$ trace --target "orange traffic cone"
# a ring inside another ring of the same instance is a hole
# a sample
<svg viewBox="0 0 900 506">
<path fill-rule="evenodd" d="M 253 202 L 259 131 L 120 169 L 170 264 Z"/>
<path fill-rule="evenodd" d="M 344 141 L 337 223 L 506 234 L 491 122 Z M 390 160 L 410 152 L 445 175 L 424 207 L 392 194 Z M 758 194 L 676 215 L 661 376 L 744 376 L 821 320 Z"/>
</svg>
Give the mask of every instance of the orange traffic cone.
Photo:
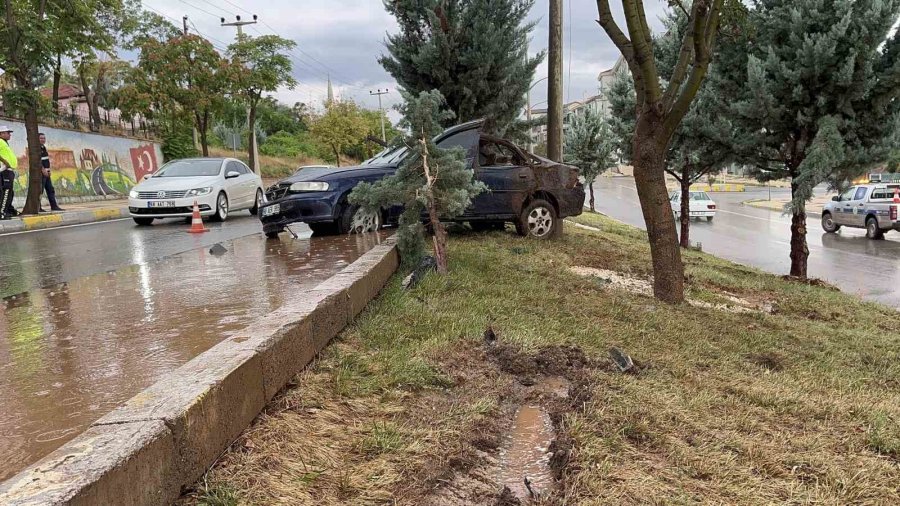
<svg viewBox="0 0 900 506">
<path fill-rule="evenodd" d="M 204 226 L 200 213 L 198 203 L 195 201 L 193 205 L 193 212 L 192 217 L 191 228 L 186 232 L 191 233 L 200 233 L 207 232 L 210 230 Z"/>
</svg>

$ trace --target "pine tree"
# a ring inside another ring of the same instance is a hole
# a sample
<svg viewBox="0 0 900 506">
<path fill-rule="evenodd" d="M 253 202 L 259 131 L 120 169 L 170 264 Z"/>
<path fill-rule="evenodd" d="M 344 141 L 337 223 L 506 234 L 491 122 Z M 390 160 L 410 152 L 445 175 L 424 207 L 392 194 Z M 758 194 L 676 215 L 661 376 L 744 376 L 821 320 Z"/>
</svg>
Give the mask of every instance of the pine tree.
<svg viewBox="0 0 900 506">
<path fill-rule="evenodd" d="M 736 152 L 742 161 L 756 168 L 761 179 L 791 177 L 791 276 L 807 277 L 806 204 L 813 195 L 813 188 L 825 181 L 837 187 L 849 176 L 863 172 L 868 164 L 888 157 L 883 149 L 887 132 L 894 123 L 890 118 L 896 113 L 900 74 L 897 58 L 897 36 L 887 40 L 890 29 L 897 17 L 900 0 L 794 0 L 758 0 L 750 13 L 752 30 L 745 34 L 744 43 L 716 60 L 721 63 L 720 76 L 711 78 L 720 98 L 732 105 L 733 119 L 739 130 Z"/>
<path fill-rule="evenodd" d="M 615 165 L 614 154 L 616 146 L 608 124 L 603 120 L 602 116 L 591 109 L 586 109 L 585 113 L 574 118 L 566 125 L 565 136 L 565 161 L 578 167 L 586 185 L 589 190 L 589 203 L 591 211 L 595 211 L 595 203 L 593 183 L 598 176 Z"/>
<path fill-rule="evenodd" d="M 439 220 L 457 217 L 463 213 L 475 196 L 486 189 L 484 184 L 475 180 L 473 170 L 467 166 L 465 152 L 461 148 L 439 149 L 432 140 L 443 131 L 442 125 L 453 118 L 453 112 L 446 110 L 446 102 L 439 91 L 421 92 L 417 95 L 400 90 L 405 103 L 398 108 L 403 117 L 399 126 L 409 132 L 403 141 L 410 152 L 395 173 L 373 184 L 361 182 L 351 194 L 348 200 L 368 212 L 378 212 L 382 209 L 400 205 L 404 207 L 398 230 L 399 246 L 404 263 L 415 265 L 424 253 L 425 247 L 421 217 L 427 214 L 429 224 L 433 231 L 433 248 L 438 272 L 444 274 L 448 271 L 447 248 L 447 232 Z"/>
<path fill-rule="evenodd" d="M 388 54 L 381 57 L 378 62 L 394 77 L 401 87 L 414 94 L 435 89 L 441 92 L 455 117 L 442 119 L 442 126 L 450 126 L 450 121 L 462 122 L 485 117 L 485 130 L 502 135 L 508 135 L 522 129 L 517 119 L 525 105 L 525 97 L 537 66 L 543 58 L 543 53 L 531 58 L 527 54 L 529 35 L 536 24 L 525 21 L 533 4 L 533 0 L 384 0 L 385 7 L 397 20 L 401 32 L 388 36 L 386 43 Z"/>
</svg>

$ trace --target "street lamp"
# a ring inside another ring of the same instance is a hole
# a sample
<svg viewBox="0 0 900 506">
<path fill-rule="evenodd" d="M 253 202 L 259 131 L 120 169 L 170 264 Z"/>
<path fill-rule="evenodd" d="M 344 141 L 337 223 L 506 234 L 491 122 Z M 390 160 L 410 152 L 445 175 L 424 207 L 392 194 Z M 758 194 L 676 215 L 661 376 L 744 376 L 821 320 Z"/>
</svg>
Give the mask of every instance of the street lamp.
<svg viewBox="0 0 900 506">
<path fill-rule="evenodd" d="M 533 133 L 532 128 L 530 124 L 531 120 L 531 113 L 532 105 L 530 99 L 530 92 L 536 85 L 542 81 L 547 80 L 549 76 L 545 76 L 531 84 L 529 88 L 526 92 L 526 119 L 529 124 L 528 137 L 528 152 L 533 154 L 533 138 L 532 140 Z"/>
</svg>

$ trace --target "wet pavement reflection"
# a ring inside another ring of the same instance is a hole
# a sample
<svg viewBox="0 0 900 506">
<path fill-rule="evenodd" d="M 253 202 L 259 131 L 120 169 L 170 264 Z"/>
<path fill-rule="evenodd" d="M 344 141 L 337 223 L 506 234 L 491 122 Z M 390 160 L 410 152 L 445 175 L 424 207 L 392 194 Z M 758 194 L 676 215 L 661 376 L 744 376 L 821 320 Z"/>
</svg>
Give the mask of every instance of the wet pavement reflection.
<svg viewBox="0 0 900 506">
<path fill-rule="evenodd" d="M 143 242 L 133 239 L 128 248 L 137 259 L 132 265 L 79 277 L 63 276 L 67 281 L 50 285 L 40 283 L 25 292 L 3 295 L 0 311 L 0 480 L 6 479 L 83 431 L 89 424 L 174 369 L 273 310 L 334 274 L 380 241 L 379 235 L 289 239 L 269 242 L 259 233 L 221 242 L 227 252 L 209 253 L 209 239 L 198 239 L 194 249 L 169 256 L 142 259 Z M 28 279 L 40 279 L 40 273 L 19 272 Z M 39 266 L 25 264 L 19 269 L 34 270 Z M 15 283 L 5 282 L 2 287 L 9 292 Z M 178 241 L 188 235 L 179 230 Z"/>
<path fill-rule="evenodd" d="M 807 219 L 807 241 L 810 252 L 808 268 L 810 276 L 823 279 L 839 287 L 842 291 L 900 309 L 900 232 L 889 232 L 881 242 L 866 239 L 864 230 L 844 227 L 836 234 L 828 234 L 821 230 L 819 215 L 810 214 Z M 777 274 L 787 274 L 790 267 L 790 218 L 777 211 L 755 208 L 741 204 L 747 200 L 768 198 L 769 192 L 766 188 L 748 187 L 748 191 L 731 193 L 710 193 L 719 207 L 713 222 L 692 221 L 690 232 L 691 243 L 701 243 L 704 252 Z M 599 178 L 594 185 L 597 211 L 629 224 L 643 228 L 644 224 L 633 179 L 627 178 Z M 789 196 L 789 190 L 772 188 L 771 193 L 773 198 Z M 816 194 L 824 193 L 825 187 L 818 187 Z"/>
</svg>

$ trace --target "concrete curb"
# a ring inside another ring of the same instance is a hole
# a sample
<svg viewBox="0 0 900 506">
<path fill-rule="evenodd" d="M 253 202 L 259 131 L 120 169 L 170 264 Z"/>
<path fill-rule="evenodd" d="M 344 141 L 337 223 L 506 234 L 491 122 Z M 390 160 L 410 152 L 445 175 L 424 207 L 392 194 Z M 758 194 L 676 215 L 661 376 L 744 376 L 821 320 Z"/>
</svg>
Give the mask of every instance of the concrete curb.
<svg viewBox="0 0 900 506">
<path fill-rule="evenodd" d="M 758 200 L 752 199 L 741 202 L 741 204 L 750 207 L 772 211 L 784 214 L 783 205 L 779 206 L 774 206 L 767 204 L 772 201 L 764 200 Z M 806 212 L 807 216 L 821 216 L 823 210 L 814 208 L 812 209 L 808 208 Z"/>
<path fill-rule="evenodd" d="M 0 505 L 85 505 L 108 504 L 148 505 L 170 504 L 189 488 L 252 421 L 270 399 L 374 298 L 398 267 L 399 261 L 394 238 L 389 238 L 335 275 L 313 289 L 308 298 L 292 302 L 250 325 L 238 335 L 220 343 L 166 376 L 90 426 L 88 430 L 38 462 L 0 485 Z"/>
<path fill-rule="evenodd" d="M 129 217 L 128 207 L 104 208 L 76 211 L 65 211 L 60 213 L 44 214 L 33 216 L 25 216 L 4 221 L 0 221 L 0 235 L 8 233 L 51 228 L 70 225 L 91 223 Z"/>
</svg>

